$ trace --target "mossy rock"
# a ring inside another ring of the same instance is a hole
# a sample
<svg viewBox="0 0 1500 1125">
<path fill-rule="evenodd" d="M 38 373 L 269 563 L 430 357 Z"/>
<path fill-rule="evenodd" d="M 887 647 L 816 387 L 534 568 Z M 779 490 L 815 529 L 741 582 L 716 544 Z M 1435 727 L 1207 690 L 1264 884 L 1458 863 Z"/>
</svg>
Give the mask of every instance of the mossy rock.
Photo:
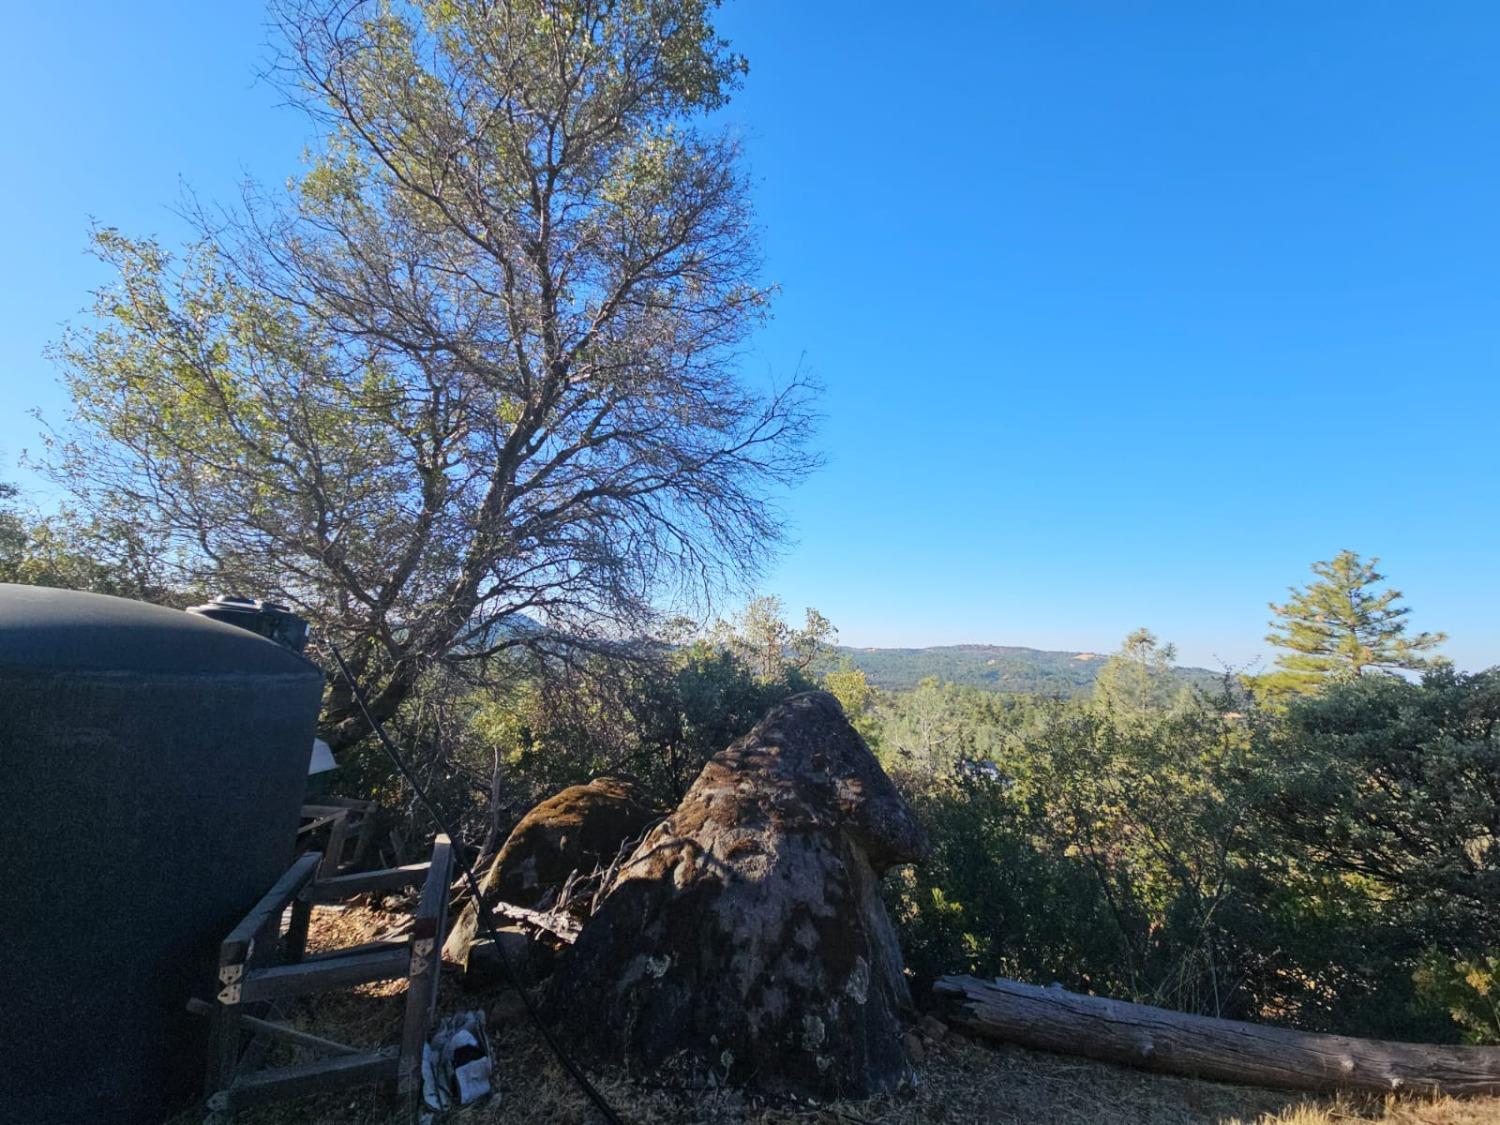
<svg viewBox="0 0 1500 1125">
<path fill-rule="evenodd" d="M 909 1069 L 902 1042 L 911 1004 L 896 936 L 881 899 L 879 877 L 891 865 L 919 860 L 927 847 L 918 823 L 832 696 L 815 691 L 793 697 L 774 709 L 747 735 L 711 759 L 675 811 L 646 837 L 605 890 L 605 897 L 555 976 L 550 1005 L 586 1050 L 643 1074 L 660 1073 L 818 1097 L 860 1097 L 895 1088 Z"/>
</svg>

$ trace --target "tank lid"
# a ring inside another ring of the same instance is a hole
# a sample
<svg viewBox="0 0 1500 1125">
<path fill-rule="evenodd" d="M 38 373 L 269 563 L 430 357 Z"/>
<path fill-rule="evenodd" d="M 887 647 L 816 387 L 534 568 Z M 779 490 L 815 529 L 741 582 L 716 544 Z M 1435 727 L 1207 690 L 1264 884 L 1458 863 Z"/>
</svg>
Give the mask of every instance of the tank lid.
<svg viewBox="0 0 1500 1125">
<path fill-rule="evenodd" d="M 0 583 L 0 669 L 70 669 L 82 672 L 118 672 L 148 674 L 181 674 L 318 675 L 318 670 L 310 661 L 278 644 L 237 627 L 170 608 L 100 594 Z"/>
</svg>

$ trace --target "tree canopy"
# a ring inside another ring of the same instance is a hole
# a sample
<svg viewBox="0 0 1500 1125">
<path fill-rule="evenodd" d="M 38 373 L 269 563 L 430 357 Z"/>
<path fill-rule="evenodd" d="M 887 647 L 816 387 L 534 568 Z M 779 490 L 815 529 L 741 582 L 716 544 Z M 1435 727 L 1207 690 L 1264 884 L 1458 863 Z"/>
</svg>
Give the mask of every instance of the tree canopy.
<svg viewBox="0 0 1500 1125">
<path fill-rule="evenodd" d="M 779 597 L 769 595 L 753 598 L 731 621 L 718 621 L 710 634 L 713 644 L 731 651 L 762 680 L 767 682 L 786 679 L 792 672 L 805 673 L 816 658 L 836 640 L 837 631 L 824 616 L 812 607 L 806 608 L 802 628 L 795 628 L 786 621 L 783 603 Z"/>
<path fill-rule="evenodd" d="M 1262 678 L 1261 686 L 1272 695 L 1299 694 L 1318 689 L 1330 680 L 1356 678 L 1368 671 L 1422 670 L 1434 664 L 1427 654 L 1447 640 L 1442 632 L 1407 635 L 1405 619 L 1411 608 L 1397 604 L 1402 595 L 1398 589 L 1375 589 L 1386 577 L 1375 570 L 1380 559 L 1363 560 L 1355 551 L 1343 550 L 1330 561 L 1314 562 L 1312 569 L 1318 580 L 1301 589 L 1292 588 L 1287 603 L 1269 606 L 1275 616 L 1266 641 L 1286 651 L 1277 657 L 1278 671 Z"/>
<path fill-rule="evenodd" d="M 1119 651 L 1112 655 L 1101 670 L 1095 683 L 1093 697 L 1098 706 L 1128 716 L 1166 707 L 1183 696 L 1189 689 L 1186 683 L 1173 675 L 1176 649 L 1172 643 L 1162 643 L 1152 631 L 1140 627 L 1125 638 Z"/>
<path fill-rule="evenodd" d="M 119 280 L 98 295 L 93 318 L 59 346 L 78 424 L 53 442 L 49 469 L 95 512 L 117 512 L 161 543 L 189 581 L 234 592 L 266 594 L 290 603 L 346 648 L 381 717 L 391 715 L 434 661 L 474 660 L 511 647 L 570 643 L 649 628 L 660 605 L 741 583 L 756 572 L 782 530 L 773 496 L 810 470 L 808 388 L 800 379 L 760 393 L 738 376 L 739 347 L 768 307 L 737 145 L 694 121 L 727 100 L 746 65 L 714 32 L 704 0 L 555 4 L 532 0 L 380 3 L 289 0 L 276 10 L 284 47 L 278 74 L 325 135 L 308 169 L 284 200 L 248 188 L 244 206 L 225 218 L 198 211 L 201 238 L 179 258 L 155 243 L 100 229 L 95 244 Z M 327 715 L 336 748 L 363 736 L 362 719 L 336 689 Z M 511 627 L 524 614 L 546 628 Z"/>
</svg>

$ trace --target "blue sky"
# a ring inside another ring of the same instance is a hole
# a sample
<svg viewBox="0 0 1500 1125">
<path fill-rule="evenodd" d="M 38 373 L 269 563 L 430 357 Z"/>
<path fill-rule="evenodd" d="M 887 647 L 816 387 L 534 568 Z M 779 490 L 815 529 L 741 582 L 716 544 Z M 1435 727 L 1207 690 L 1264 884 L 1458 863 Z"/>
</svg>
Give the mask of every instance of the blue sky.
<svg viewBox="0 0 1500 1125">
<path fill-rule="evenodd" d="M 747 85 L 721 118 L 745 139 L 778 311 L 745 360 L 750 379 L 784 378 L 801 364 L 824 384 L 826 470 L 786 501 L 797 542 L 764 584 L 795 608 L 816 604 L 854 644 L 1008 643 L 1099 651 L 1148 624 L 1195 663 L 1248 662 L 1263 654 L 1267 602 L 1343 546 L 1379 556 L 1414 608 L 1414 626 L 1450 632 L 1449 653 L 1466 668 L 1500 663 L 1500 519 L 1500 67 L 1500 8 L 1490 3 L 956 3 L 919 11 L 906 4 L 729 0 L 719 26 L 752 61 Z M 206 199 L 230 199 L 243 172 L 275 182 L 295 170 L 307 127 L 255 76 L 266 36 L 258 3 L 31 6 L 15 14 L 0 84 L 10 115 L 0 232 L 0 477 L 37 485 L 14 459 L 37 439 L 27 408 L 64 412 L 41 351 L 103 277 L 82 252 L 89 217 L 172 241 L 184 230 L 170 209 L 185 182 Z"/>
</svg>

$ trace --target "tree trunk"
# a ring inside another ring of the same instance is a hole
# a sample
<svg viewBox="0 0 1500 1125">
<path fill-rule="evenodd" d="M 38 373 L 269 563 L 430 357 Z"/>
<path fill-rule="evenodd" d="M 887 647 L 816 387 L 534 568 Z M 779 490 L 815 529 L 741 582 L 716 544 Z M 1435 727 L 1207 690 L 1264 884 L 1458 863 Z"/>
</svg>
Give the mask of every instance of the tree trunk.
<svg viewBox="0 0 1500 1125">
<path fill-rule="evenodd" d="M 943 1019 L 978 1034 L 1039 1049 L 1079 1055 L 1154 1070 L 1247 1085 L 1314 1090 L 1352 1089 L 1385 1093 L 1400 1091 L 1455 1094 L 1500 1093 L 1500 1048 L 1420 1045 L 1310 1033 L 1170 1011 L 1154 1007 L 1001 980 L 987 982 L 966 976 L 945 976 L 933 989 Z"/>
<path fill-rule="evenodd" d="M 324 737 L 335 754 L 355 745 L 374 732 L 373 728 L 341 676 L 336 676 L 336 686 L 343 688 L 343 699 L 331 692 L 324 714 Z M 392 718 L 415 686 L 419 671 L 410 665 L 398 664 L 381 682 L 361 681 L 360 686 L 365 694 L 371 715 L 382 724 Z M 361 673 L 352 664 L 351 671 L 357 679 Z"/>
</svg>

